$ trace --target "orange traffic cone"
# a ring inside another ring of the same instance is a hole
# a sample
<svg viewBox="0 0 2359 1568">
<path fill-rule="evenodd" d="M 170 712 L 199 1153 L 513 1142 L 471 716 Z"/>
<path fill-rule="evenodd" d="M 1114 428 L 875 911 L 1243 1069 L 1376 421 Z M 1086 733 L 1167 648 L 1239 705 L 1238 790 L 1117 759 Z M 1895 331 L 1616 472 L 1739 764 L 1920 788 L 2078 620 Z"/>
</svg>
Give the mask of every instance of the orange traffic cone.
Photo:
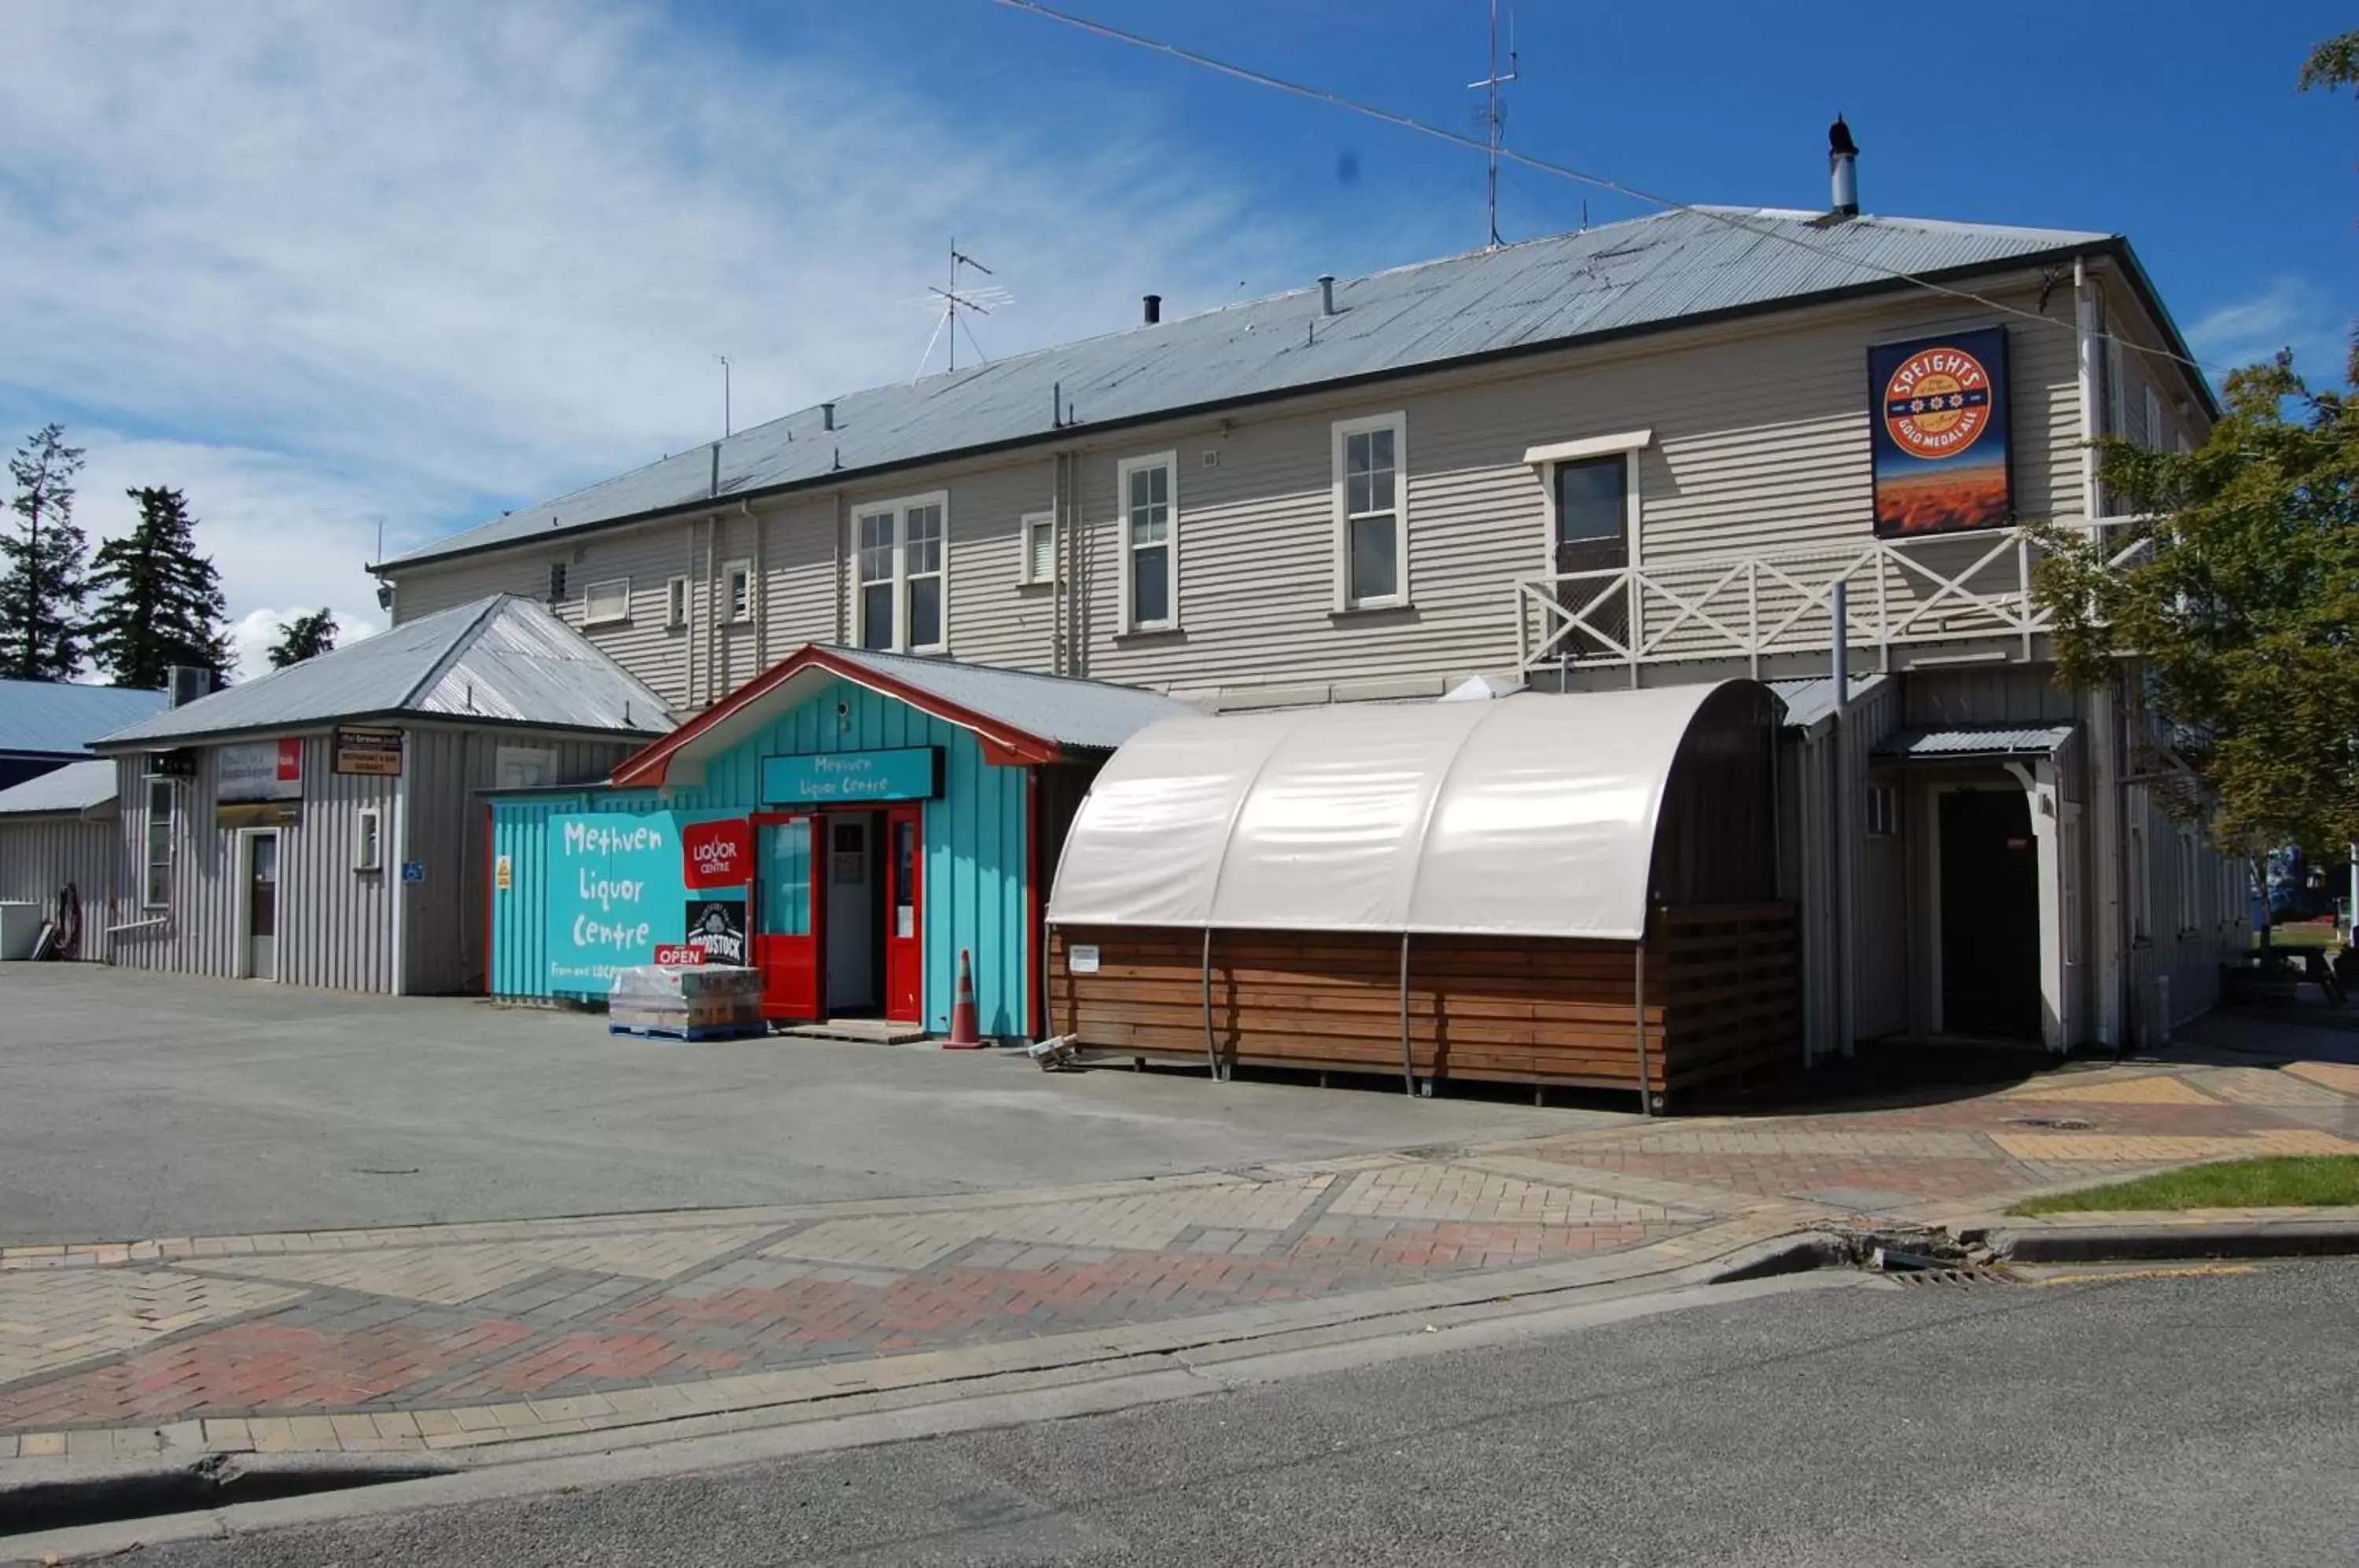
<svg viewBox="0 0 2359 1568">
<path fill-rule="evenodd" d="M 945 1043 L 946 1049 L 978 1049 L 984 1044 L 979 1033 L 978 1014 L 969 951 L 962 948 L 957 986 L 952 1012 L 951 1036 Z"/>
</svg>

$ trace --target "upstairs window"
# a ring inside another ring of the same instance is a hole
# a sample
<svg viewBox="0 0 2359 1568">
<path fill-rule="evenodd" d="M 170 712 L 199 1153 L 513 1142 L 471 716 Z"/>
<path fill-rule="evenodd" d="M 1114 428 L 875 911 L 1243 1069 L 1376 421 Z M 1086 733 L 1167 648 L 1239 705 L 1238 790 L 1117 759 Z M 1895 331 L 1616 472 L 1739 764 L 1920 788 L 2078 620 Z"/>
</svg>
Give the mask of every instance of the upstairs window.
<svg viewBox="0 0 2359 1568">
<path fill-rule="evenodd" d="M 686 575 L 670 577 L 667 585 L 666 601 L 666 626 L 671 628 L 681 628 L 687 625 L 690 598 L 690 580 Z"/>
<path fill-rule="evenodd" d="M 552 606 L 560 604 L 566 600 L 568 585 L 568 566 L 564 561 L 551 562 L 548 570 L 548 585 L 547 601 Z"/>
<path fill-rule="evenodd" d="M 947 497 L 937 494 L 859 509 L 854 515 L 853 640 L 863 648 L 937 653 L 947 648 Z"/>
<path fill-rule="evenodd" d="M 726 564 L 723 573 L 723 601 L 730 623 L 747 623 L 753 619 L 753 569 L 750 561 L 737 561 Z"/>
<path fill-rule="evenodd" d="M 582 625 L 592 626 L 628 621 L 630 615 L 629 581 L 626 577 L 588 583 L 584 588 Z"/>
<path fill-rule="evenodd" d="M 1397 413 L 1373 419 L 1338 422 L 1333 428 L 1333 490 L 1337 553 L 1337 604 L 1342 609 L 1395 606 L 1408 604 L 1408 542 L 1405 497 L 1405 415 Z"/>
<path fill-rule="evenodd" d="M 1055 518 L 1052 513 L 1036 513 L 1022 517 L 1020 525 L 1020 546 L 1022 552 L 1018 582 L 1027 586 L 1049 584 L 1057 580 Z"/>
<path fill-rule="evenodd" d="M 1169 630 L 1179 626 L 1179 536 L 1176 498 L 1176 453 L 1167 452 L 1124 461 L 1118 467 L 1122 555 L 1121 567 L 1125 629 L 1128 631 Z"/>
</svg>

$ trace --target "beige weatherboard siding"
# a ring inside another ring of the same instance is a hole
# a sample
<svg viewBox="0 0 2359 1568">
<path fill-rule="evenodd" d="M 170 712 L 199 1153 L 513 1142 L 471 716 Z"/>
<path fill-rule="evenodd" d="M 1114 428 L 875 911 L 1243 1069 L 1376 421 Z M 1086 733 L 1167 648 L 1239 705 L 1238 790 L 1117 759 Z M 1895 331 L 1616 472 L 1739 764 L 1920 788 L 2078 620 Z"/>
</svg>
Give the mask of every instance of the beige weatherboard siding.
<svg viewBox="0 0 2359 1568">
<path fill-rule="evenodd" d="M 1636 453 L 1640 524 L 1633 557 L 1675 585 L 1737 555 L 1863 549 L 1873 539 L 1866 354 L 1872 343 L 1995 324 L 2008 328 L 2014 476 L 2018 512 L 2028 519 L 2078 516 L 2082 475 L 2078 354 L 2070 275 L 2042 300 L 2044 276 L 2017 271 L 1970 285 L 1996 302 L 2057 322 L 2045 326 L 1953 298 L 1919 294 L 1814 305 L 1301 395 L 1257 406 L 1119 430 L 1074 429 L 991 458 L 918 464 L 828 488 L 512 545 L 452 561 L 392 568 L 400 619 L 498 589 L 544 594 L 549 562 L 567 564 L 566 620 L 581 626 L 585 585 L 627 577 L 631 619 L 582 628 L 592 642 L 685 707 L 705 706 L 804 640 L 853 640 L 852 557 L 862 507 L 940 492 L 947 507 L 946 650 L 954 658 L 1016 668 L 1052 670 L 1060 617 L 1076 634 L 1067 671 L 1191 692 L 1316 688 L 1338 696 L 1436 690 L 1453 676 L 1513 668 L 1517 652 L 1514 582 L 1549 569 L 1545 449 L 1647 431 Z M 1397 413 L 1404 422 L 1407 604 L 1339 610 L 1334 427 Z M 1176 627 L 1126 629 L 1121 481 L 1125 463 L 1166 452 L 1172 457 Z M 1059 507 L 1062 586 L 1023 583 L 1024 517 Z M 736 560 L 757 561 L 756 616 L 727 622 L 723 572 Z M 669 582 L 689 577 L 688 625 L 668 625 Z M 2134 316 L 2131 291 L 2116 289 L 2108 321 Z M 1059 453 L 1069 459 L 1071 482 L 1060 496 Z"/>
</svg>

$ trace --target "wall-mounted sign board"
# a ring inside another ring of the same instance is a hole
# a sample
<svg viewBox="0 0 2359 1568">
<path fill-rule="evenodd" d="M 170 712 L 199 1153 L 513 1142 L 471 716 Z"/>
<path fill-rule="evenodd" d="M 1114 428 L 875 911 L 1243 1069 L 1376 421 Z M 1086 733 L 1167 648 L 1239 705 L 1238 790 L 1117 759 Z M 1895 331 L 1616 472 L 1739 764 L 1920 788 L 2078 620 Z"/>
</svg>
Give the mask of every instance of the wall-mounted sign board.
<svg viewBox="0 0 2359 1568">
<path fill-rule="evenodd" d="M 286 825 L 299 821 L 302 789 L 302 740 L 297 737 L 222 746 L 214 750 L 214 790 L 216 824 L 223 828 Z"/>
<path fill-rule="evenodd" d="M 937 746 L 892 749 L 771 756 L 762 758 L 762 800 L 767 805 L 828 804 L 936 799 L 942 787 L 942 749 Z"/>
<path fill-rule="evenodd" d="M 336 774 L 393 777 L 401 774 L 403 759 L 403 735 L 399 729 L 339 726 L 334 732 L 332 769 Z"/>
</svg>

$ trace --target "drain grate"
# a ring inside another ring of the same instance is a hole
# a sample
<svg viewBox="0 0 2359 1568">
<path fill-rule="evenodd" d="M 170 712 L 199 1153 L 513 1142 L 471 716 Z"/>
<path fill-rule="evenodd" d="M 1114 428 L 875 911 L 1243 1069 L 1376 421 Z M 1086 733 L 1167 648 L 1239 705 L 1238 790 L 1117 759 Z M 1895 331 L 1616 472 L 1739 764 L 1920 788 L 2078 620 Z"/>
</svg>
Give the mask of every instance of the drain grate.
<svg viewBox="0 0 2359 1568">
<path fill-rule="evenodd" d="M 2027 1116 L 2007 1118 L 2007 1125 L 2055 1130 L 2083 1131 L 2094 1129 L 2096 1123 L 2085 1117 L 2063 1116 Z"/>
<path fill-rule="evenodd" d="M 1969 1266 L 1965 1267 L 1887 1271 L 1886 1277 L 1908 1286 L 1973 1289 L 2017 1286 L 2021 1281 L 2005 1271 L 1987 1267 Z"/>
</svg>

